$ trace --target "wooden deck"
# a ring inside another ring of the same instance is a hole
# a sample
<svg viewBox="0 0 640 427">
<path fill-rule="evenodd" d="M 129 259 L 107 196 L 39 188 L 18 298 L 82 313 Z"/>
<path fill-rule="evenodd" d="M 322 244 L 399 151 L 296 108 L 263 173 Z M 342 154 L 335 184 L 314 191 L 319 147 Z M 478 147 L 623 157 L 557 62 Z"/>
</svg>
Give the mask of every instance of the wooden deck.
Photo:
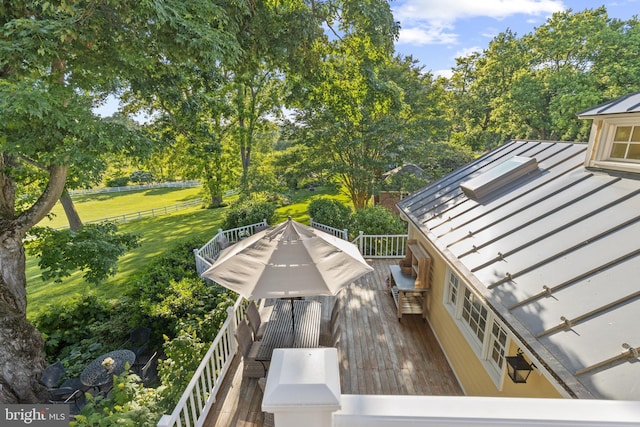
<svg viewBox="0 0 640 427">
<path fill-rule="evenodd" d="M 390 264 L 396 264 L 397 260 L 373 260 L 369 263 L 376 269 L 338 294 L 343 310 L 340 317 L 342 333 L 339 349 L 341 388 L 342 394 L 415 395 L 464 395 L 461 390 L 428 324 L 418 314 L 406 315 L 398 322 L 394 302 L 386 284 Z M 241 360 L 237 356 L 204 426 L 208 427 L 221 426 L 256 427 L 263 425 L 263 414 L 261 410 L 262 394 L 255 379 L 242 378 Z M 327 303 L 327 297 L 317 299 Z"/>
</svg>

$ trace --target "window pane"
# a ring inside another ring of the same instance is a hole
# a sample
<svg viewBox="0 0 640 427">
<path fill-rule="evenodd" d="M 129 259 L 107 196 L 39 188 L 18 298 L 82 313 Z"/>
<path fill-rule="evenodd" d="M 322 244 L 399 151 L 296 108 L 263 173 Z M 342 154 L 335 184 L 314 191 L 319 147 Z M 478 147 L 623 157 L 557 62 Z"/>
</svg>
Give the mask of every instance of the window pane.
<svg viewBox="0 0 640 427">
<path fill-rule="evenodd" d="M 640 144 L 630 144 L 628 153 L 627 154 L 627 159 L 638 160 L 640 160 Z"/>
<path fill-rule="evenodd" d="M 631 137 L 631 142 L 640 142 L 640 126 L 635 126 Z"/>
<path fill-rule="evenodd" d="M 614 137 L 614 141 L 622 141 L 626 142 L 630 140 L 629 139 L 631 133 L 632 127 L 630 126 L 621 126 L 616 128 L 616 132 Z"/>
<path fill-rule="evenodd" d="M 612 147 L 611 154 L 610 158 L 617 158 L 621 159 L 625 158 L 626 148 L 627 148 L 627 144 L 620 144 L 614 143 Z"/>
</svg>

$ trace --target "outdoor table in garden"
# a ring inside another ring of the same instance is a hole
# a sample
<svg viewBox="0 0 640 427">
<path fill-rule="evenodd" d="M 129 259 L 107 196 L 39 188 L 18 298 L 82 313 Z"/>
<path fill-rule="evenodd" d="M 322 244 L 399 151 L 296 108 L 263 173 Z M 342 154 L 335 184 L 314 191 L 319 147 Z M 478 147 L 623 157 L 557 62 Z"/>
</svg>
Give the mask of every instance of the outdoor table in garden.
<svg viewBox="0 0 640 427">
<path fill-rule="evenodd" d="M 136 358 L 135 353 L 129 350 L 117 350 L 101 355 L 85 367 L 80 377 L 82 384 L 88 387 L 96 388 L 100 388 L 108 384 L 112 381 L 114 375 L 118 375 L 124 371 L 127 365 L 132 366 Z"/>
<path fill-rule="evenodd" d="M 321 305 L 318 301 L 292 300 L 284 300 L 277 300 L 272 312 L 261 341 L 256 360 L 269 361 L 275 348 L 314 348 L 319 346 L 319 342 L 321 315 Z M 294 310 L 293 317 L 291 312 L 292 302 Z"/>
</svg>

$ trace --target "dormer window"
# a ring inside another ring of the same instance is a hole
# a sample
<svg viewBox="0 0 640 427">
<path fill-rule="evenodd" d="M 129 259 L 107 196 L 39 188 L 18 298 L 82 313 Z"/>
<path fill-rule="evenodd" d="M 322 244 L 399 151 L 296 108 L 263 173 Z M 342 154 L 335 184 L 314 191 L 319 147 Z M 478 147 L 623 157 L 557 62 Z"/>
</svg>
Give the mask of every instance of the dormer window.
<svg viewBox="0 0 640 427">
<path fill-rule="evenodd" d="M 584 119 L 593 119 L 589 143 L 589 149 L 584 166 L 602 169 L 636 173 L 640 174 L 640 91 L 638 91 L 599 105 L 578 113 L 578 117 Z"/>
<path fill-rule="evenodd" d="M 610 156 L 611 160 L 623 160 L 636 162 L 640 162 L 640 126 L 617 126 L 615 130 Z"/>
<path fill-rule="evenodd" d="M 596 118 L 593 123 L 590 140 L 590 153 L 584 166 L 602 169 L 636 173 L 640 173 L 640 117 L 618 117 Z"/>
</svg>

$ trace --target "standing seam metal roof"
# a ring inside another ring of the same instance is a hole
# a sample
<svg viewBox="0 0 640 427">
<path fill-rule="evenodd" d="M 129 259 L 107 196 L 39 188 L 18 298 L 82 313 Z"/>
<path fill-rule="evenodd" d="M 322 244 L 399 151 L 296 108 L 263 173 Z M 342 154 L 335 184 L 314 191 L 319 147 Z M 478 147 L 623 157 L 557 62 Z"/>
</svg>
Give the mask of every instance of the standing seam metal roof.
<svg viewBox="0 0 640 427">
<path fill-rule="evenodd" d="M 484 287 L 480 292 L 497 313 L 506 313 L 516 320 L 510 327 L 520 336 L 533 336 L 536 342 L 531 347 L 543 348 L 547 359 L 542 361 L 571 388 L 588 390 L 595 398 L 640 400 L 640 332 L 637 324 L 640 319 L 640 178 L 632 175 L 622 177 L 585 169 L 583 164 L 587 146 L 581 143 L 529 141 L 511 141 L 399 202 L 398 207 L 452 262 L 464 266 L 475 285 L 481 283 Z M 540 170 L 507 184 L 497 192 L 477 201 L 467 197 L 459 185 L 500 164 L 514 156 L 534 157 Z M 577 397 L 588 395 L 576 391 Z"/>
</svg>

